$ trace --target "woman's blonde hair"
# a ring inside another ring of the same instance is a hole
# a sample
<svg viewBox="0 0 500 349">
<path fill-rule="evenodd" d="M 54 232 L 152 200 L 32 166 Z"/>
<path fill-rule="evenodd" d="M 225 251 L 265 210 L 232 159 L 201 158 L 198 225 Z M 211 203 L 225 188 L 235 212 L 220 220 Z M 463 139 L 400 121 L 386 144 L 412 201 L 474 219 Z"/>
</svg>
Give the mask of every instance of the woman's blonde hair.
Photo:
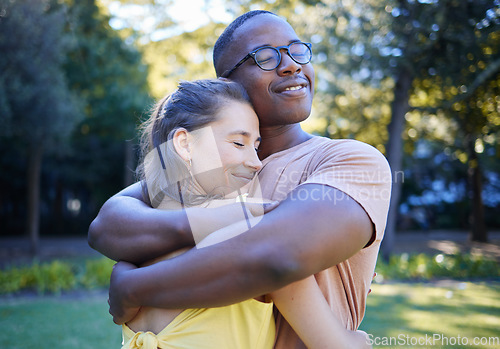
<svg viewBox="0 0 500 349">
<path fill-rule="evenodd" d="M 230 101 L 235 101 L 251 105 L 248 95 L 242 86 L 235 82 L 224 80 L 206 79 L 208 80 L 184 81 L 180 82 L 176 91 L 158 101 L 153 107 L 149 118 L 140 126 L 141 136 L 141 154 L 136 173 L 142 184 L 144 198 L 149 199 L 153 207 L 157 207 L 166 195 L 184 205 L 189 206 L 203 202 L 207 198 L 189 194 L 189 188 L 194 185 L 193 178 L 189 171 L 188 165 L 179 155 L 174 148 L 172 140 L 177 129 L 183 128 L 190 132 L 201 128 L 217 120 L 217 116 L 221 108 Z"/>
</svg>

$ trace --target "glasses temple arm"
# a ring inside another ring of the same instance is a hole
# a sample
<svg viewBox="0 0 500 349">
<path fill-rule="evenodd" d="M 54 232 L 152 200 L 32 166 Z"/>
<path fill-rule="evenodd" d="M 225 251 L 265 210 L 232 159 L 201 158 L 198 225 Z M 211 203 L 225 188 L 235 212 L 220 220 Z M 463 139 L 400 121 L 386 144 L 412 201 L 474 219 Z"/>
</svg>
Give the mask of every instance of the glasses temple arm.
<svg viewBox="0 0 500 349">
<path fill-rule="evenodd" d="M 246 56 L 237 63 L 232 69 L 228 70 L 227 70 L 219 77 L 226 78 L 235 70 L 240 66 L 247 60 L 252 56 L 249 54 Z"/>
</svg>

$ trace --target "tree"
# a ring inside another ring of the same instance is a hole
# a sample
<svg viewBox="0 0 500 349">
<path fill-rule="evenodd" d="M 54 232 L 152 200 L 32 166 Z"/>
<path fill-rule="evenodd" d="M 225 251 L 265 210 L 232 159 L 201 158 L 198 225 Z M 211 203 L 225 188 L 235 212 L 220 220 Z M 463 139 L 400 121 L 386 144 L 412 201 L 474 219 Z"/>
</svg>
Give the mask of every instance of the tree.
<svg viewBox="0 0 500 349">
<path fill-rule="evenodd" d="M 465 2 L 444 1 L 438 12 L 435 27 L 436 37 L 435 44 L 430 47 L 432 56 L 440 57 L 425 71 L 418 75 L 423 77 L 416 81 L 415 88 L 422 97 L 414 99 L 413 105 L 419 112 L 442 113 L 450 120 L 455 137 L 448 143 L 460 153 L 460 160 L 467 164 L 467 176 L 469 183 L 471 204 L 470 215 L 471 239 L 475 241 L 486 242 L 488 238 L 485 222 L 484 205 L 482 195 L 484 181 L 479 153 L 483 153 L 485 141 L 499 139 L 491 135 L 498 135 L 500 124 L 496 117 L 499 103 L 496 98 L 499 92 L 500 62 L 500 3 L 496 2 L 478 0 Z M 428 98 L 432 92 L 434 98 Z"/>
<path fill-rule="evenodd" d="M 143 52 L 144 63 L 148 65 L 148 82 L 153 98 L 161 98 L 165 95 L 174 91 L 180 80 L 189 80 L 207 78 L 215 78 L 215 73 L 212 62 L 212 50 L 216 40 L 225 26 L 211 18 L 211 2 L 207 0 L 200 5 L 205 9 L 205 14 L 208 19 L 207 23 L 201 23 L 197 28 L 187 30 L 173 17 L 172 10 L 174 5 L 172 0 L 157 1 L 147 0 L 124 0 L 111 2 L 106 0 L 102 2 L 110 9 L 113 22 L 123 37 L 127 37 L 127 41 L 133 41 L 138 48 Z M 121 17 L 118 8 L 128 14 Z M 131 27 L 135 33 L 131 36 Z M 143 25 L 147 21 L 147 26 Z"/>
<path fill-rule="evenodd" d="M 383 2 L 369 0 L 361 1 L 324 1 L 318 2 L 315 6 L 305 6 L 302 14 L 304 27 L 308 27 L 323 57 L 319 65 L 326 80 L 318 82 L 322 103 L 330 101 L 330 110 L 349 109 L 349 120 L 339 115 L 334 115 L 359 137 L 356 124 L 361 122 L 365 130 L 367 125 L 366 110 L 366 102 L 377 104 L 381 101 L 362 99 L 359 90 L 369 91 L 374 88 L 384 89 L 391 86 L 383 77 L 392 78 L 393 94 L 389 119 L 378 118 L 382 123 L 387 119 L 387 140 L 385 151 L 394 175 L 392 198 L 383 250 L 386 258 L 392 249 L 401 192 L 401 183 L 397 175 L 403 171 L 404 133 L 407 129 L 406 117 L 413 108 L 409 101 L 415 94 L 415 88 L 422 79 L 436 77 L 445 82 L 443 86 L 449 86 L 448 91 L 470 90 L 486 83 L 484 76 L 488 73 L 493 76 L 499 67 L 492 55 L 494 45 L 483 43 L 488 34 L 497 32 L 499 3 L 480 0 L 463 2 L 452 0 L 402 0 Z M 481 50 L 490 54 L 483 59 L 477 59 L 484 67 L 474 67 L 474 74 L 463 74 L 464 60 L 455 59 L 471 53 L 475 58 Z M 437 99 L 441 109 L 454 104 L 453 95 Z M 334 126 L 334 119 L 326 126 L 337 133 L 341 128 Z M 468 146 L 469 154 L 477 138 L 473 137 Z M 378 109 L 378 114 L 382 115 L 383 106 Z M 475 126 L 476 131 L 485 125 L 483 121 L 480 127 Z M 479 186 L 475 184 L 476 192 L 480 192 Z M 382 105 L 389 100 L 384 97 Z M 336 97 L 327 98 L 328 93 Z M 476 218 L 475 227 L 480 226 Z M 479 200 L 474 207 L 480 207 Z M 382 92 L 378 96 L 387 96 Z M 472 54 L 469 50 L 474 47 Z"/>
<path fill-rule="evenodd" d="M 7 141 L 22 147 L 23 153 L 27 154 L 27 221 L 32 251 L 35 255 L 38 251 L 40 199 L 40 178 L 43 155 L 57 150 L 67 140 L 67 136 L 79 120 L 81 114 L 75 97 L 68 88 L 63 68 L 64 56 L 68 48 L 68 43 L 64 35 L 64 14 L 62 8 L 54 8 L 52 1 L 23 0 L 13 1 L 1 0 L 0 5 L 0 52 L 0 67 L 2 74 L 0 81 L 0 116 L 3 127 L 2 136 Z"/>
<path fill-rule="evenodd" d="M 84 116 L 72 136 L 72 152 L 64 160 L 65 165 L 60 170 L 55 181 L 62 184 L 58 186 L 80 202 L 83 213 L 81 218 L 86 230 L 97 210 L 105 200 L 125 186 L 132 183 L 135 164 L 135 152 L 134 148 L 136 131 L 141 115 L 147 111 L 151 103 L 147 81 L 148 67 L 142 61 L 142 54 L 133 43 L 124 38 L 109 26 L 110 18 L 102 13 L 95 0 L 67 1 L 67 30 L 72 38 L 72 47 L 64 67 L 70 89 L 80 97 L 84 106 Z"/>
<path fill-rule="evenodd" d="M 40 229 L 42 234 L 63 234 L 86 233 L 91 221 L 104 201 L 133 180 L 135 130 L 141 114 L 148 108 L 151 100 L 148 94 L 147 78 L 148 70 L 139 51 L 109 26 L 109 17 L 102 14 L 94 1 L 20 1 L 11 2 L 2 0 L 0 15 L 1 68 L 0 85 L 0 115 L 3 124 L 0 151 L 4 152 L 1 161 L 11 172 L 0 172 L 0 183 L 2 194 L 0 201 L 0 220 L 5 221 L 4 234 L 18 232 L 16 221 L 23 219 L 25 206 L 17 197 L 26 190 L 18 181 L 18 173 L 27 169 L 22 160 L 29 140 L 38 146 L 33 151 L 43 149 L 45 156 L 41 168 L 41 205 L 30 210 L 40 216 Z M 35 10 L 36 16 L 26 17 Z"/>
</svg>

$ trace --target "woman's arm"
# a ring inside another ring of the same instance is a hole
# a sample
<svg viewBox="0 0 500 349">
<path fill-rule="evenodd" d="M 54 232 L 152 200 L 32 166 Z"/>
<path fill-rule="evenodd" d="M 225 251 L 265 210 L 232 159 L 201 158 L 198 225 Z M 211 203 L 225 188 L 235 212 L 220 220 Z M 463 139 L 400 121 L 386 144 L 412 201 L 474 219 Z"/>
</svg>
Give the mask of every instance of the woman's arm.
<svg viewBox="0 0 500 349">
<path fill-rule="evenodd" d="M 277 308 L 294 330 L 309 349 L 362 349 L 371 347 L 368 343 L 366 333 L 359 331 L 350 331 L 345 328 L 330 308 L 317 283 L 313 275 L 303 280 L 291 284 L 270 294 Z"/>
<path fill-rule="evenodd" d="M 135 183 L 115 195 L 105 202 L 97 216 L 89 227 L 88 240 L 90 246 L 111 259 L 127 261 L 139 265 L 150 260 L 185 247 L 190 247 L 212 232 L 234 223 L 244 218 L 241 203 L 234 203 L 234 200 L 218 200 L 209 208 L 194 207 L 183 210 L 160 210 L 152 208 L 149 203 L 144 200 L 140 183 Z M 278 203 L 246 203 L 245 206 L 250 216 L 257 216 L 272 210 Z"/>
<path fill-rule="evenodd" d="M 262 218 L 264 214 L 269 212 L 278 206 L 278 202 L 264 202 L 264 200 L 251 198 L 244 202 L 237 202 L 234 199 L 211 200 L 206 207 L 192 208 L 186 210 L 195 243 L 198 248 L 211 245 L 223 241 L 247 231 L 251 227 L 256 225 Z"/>
</svg>

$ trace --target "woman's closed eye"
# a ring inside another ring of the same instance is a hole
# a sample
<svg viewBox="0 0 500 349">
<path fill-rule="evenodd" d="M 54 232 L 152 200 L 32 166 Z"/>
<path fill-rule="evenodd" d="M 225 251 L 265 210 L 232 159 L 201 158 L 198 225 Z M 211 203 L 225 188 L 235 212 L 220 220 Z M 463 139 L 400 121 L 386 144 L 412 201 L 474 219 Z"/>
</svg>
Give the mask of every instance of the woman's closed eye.
<svg viewBox="0 0 500 349">
<path fill-rule="evenodd" d="M 234 144 L 239 147 L 244 147 L 244 144 L 239 142 L 234 141 L 233 144 Z"/>
</svg>

